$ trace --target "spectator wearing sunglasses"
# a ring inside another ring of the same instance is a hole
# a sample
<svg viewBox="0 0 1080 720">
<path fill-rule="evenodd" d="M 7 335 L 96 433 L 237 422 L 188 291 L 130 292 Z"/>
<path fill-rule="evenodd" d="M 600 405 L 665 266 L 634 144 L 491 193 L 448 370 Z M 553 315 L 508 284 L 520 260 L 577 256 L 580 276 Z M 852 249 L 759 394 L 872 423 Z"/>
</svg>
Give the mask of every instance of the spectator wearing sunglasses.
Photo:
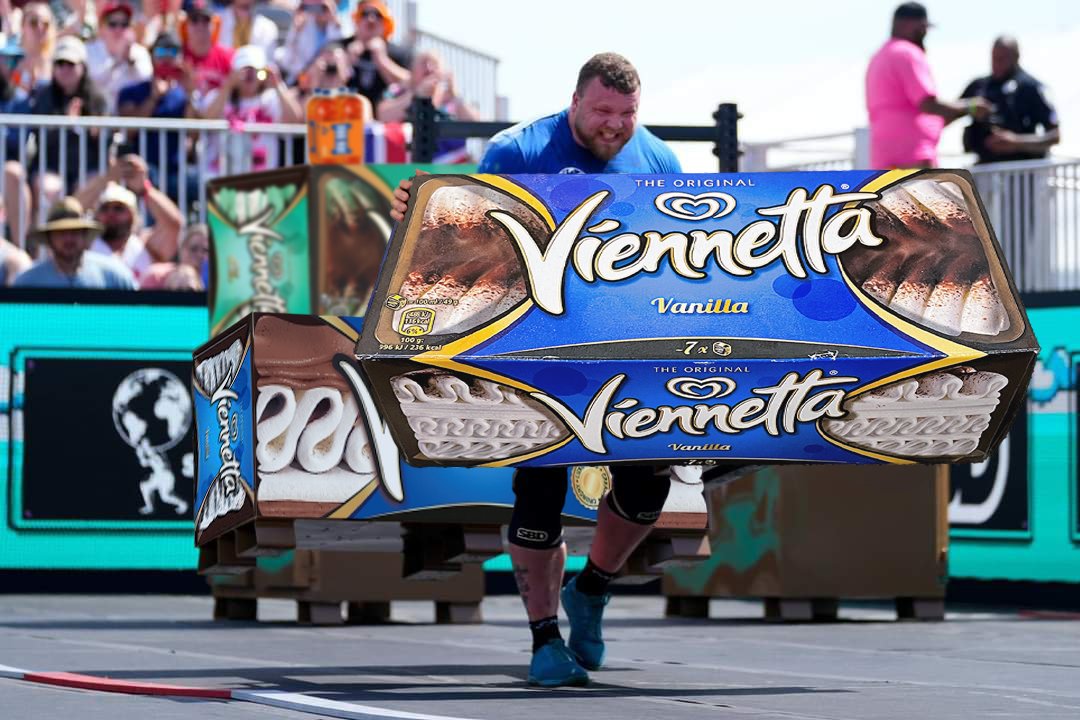
<svg viewBox="0 0 1080 720">
<path fill-rule="evenodd" d="M 182 62 L 180 40 L 170 31 L 158 35 L 151 50 L 154 72 L 152 79 L 127 86 L 121 90 L 119 97 L 119 111 L 122 116 L 180 119 L 196 116 L 191 100 L 194 78 L 190 69 Z M 147 132 L 144 156 L 149 166 L 152 178 L 174 200 L 178 200 L 181 156 L 188 149 L 182 146 L 180 132 Z M 188 180 L 188 198 L 197 196 L 197 186 L 193 177 Z M 163 138 L 165 146 L 165 166 L 161 165 L 161 144 Z M 189 164 L 188 175 L 194 175 L 197 165 Z"/>
<path fill-rule="evenodd" d="M 95 218 L 100 225 L 100 233 L 89 247 L 90 251 L 113 256 L 129 268 L 138 280 L 154 263 L 171 261 L 176 258 L 183 221 L 181 213 L 175 204 L 150 182 L 146 163 L 137 154 L 126 154 L 111 163 L 107 172 L 88 181 L 74 196 L 85 206 L 95 208 Z M 143 226 L 140 202 L 144 205 L 153 221 L 152 225 Z"/>
<path fill-rule="evenodd" d="M 88 52 L 82 41 L 72 35 L 58 39 L 53 59 L 52 82 L 38 88 L 31 97 L 31 113 L 43 115 L 65 115 L 73 117 L 103 116 L 107 114 L 107 103 L 88 72 L 87 64 Z M 46 149 L 45 169 L 51 173 L 64 173 L 63 179 L 68 190 L 78 184 L 80 148 L 79 134 L 73 129 L 50 128 L 40 130 L 37 145 L 38 151 Z M 99 165 L 100 147 L 98 140 L 99 128 L 89 127 L 85 143 L 86 167 L 95 168 Z M 66 143 L 66 168 L 60 168 L 60 142 Z M 28 160 L 32 173 L 38 170 L 37 160 Z"/>
<path fill-rule="evenodd" d="M 393 17 L 385 3 L 380 0 L 362 0 L 357 6 L 355 13 L 355 36 L 348 47 L 354 59 L 353 75 L 350 87 L 375 104 L 382 100 L 387 88 L 394 83 L 404 84 L 408 82 L 410 75 L 409 69 L 413 63 L 412 51 L 388 41 L 395 28 Z"/>
<path fill-rule="evenodd" d="M 337 10 L 334 0 L 303 0 L 280 54 L 281 67 L 291 79 L 296 80 L 301 72 L 316 58 L 327 43 L 340 41 L 343 37 L 342 28 L 337 16 Z"/>
<path fill-rule="evenodd" d="M 148 50 L 136 42 L 132 21 L 133 11 L 131 5 L 115 0 L 106 0 L 101 9 L 98 39 L 87 45 L 88 68 L 91 78 L 105 97 L 109 114 L 116 114 L 120 90 L 129 85 L 150 79 L 153 74 L 153 66 Z"/>
<path fill-rule="evenodd" d="M 180 37 L 183 47 L 183 57 L 185 64 L 191 68 L 194 78 L 192 91 L 196 105 L 212 90 L 221 87 L 231 71 L 233 50 L 222 45 L 219 41 L 221 18 L 214 15 L 207 0 L 185 0 L 184 5 L 185 18 L 180 25 Z"/>
<path fill-rule="evenodd" d="M 25 54 L 12 75 L 12 83 L 32 94 L 38 86 L 49 82 L 52 71 L 51 61 L 57 42 L 56 20 L 48 4 L 43 2 L 32 2 L 24 5 L 21 25 L 20 44 Z"/>
</svg>

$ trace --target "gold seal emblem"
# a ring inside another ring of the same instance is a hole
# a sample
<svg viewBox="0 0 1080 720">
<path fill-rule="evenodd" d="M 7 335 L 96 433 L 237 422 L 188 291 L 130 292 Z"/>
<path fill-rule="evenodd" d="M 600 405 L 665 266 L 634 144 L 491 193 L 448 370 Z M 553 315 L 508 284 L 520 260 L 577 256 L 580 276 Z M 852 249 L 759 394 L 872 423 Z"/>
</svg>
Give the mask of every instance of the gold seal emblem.
<svg viewBox="0 0 1080 720">
<path fill-rule="evenodd" d="M 385 299 L 385 306 L 390 309 L 395 310 L 403 308 L 406 304 L 406 298 L 398 294 L 392 294 Z"/>
<path fill-rule="evenodd" d="M 571 475 L 571 486 L 576 499 L 585 507 L 592 510 L 597 509 L 601 498 L 610 490 L 612 481 L 609 468 L 605 466 L 574 466 Z"/>
<path fill-rule="evenodd" d="M 431 332 L 434 324 L 435 311 L 428 308 L 414 308 L 405 309 L 401 312 L 397 327 L 399 334 L 406 337 L 413 337 L 425 335 Z"/>
</svg>

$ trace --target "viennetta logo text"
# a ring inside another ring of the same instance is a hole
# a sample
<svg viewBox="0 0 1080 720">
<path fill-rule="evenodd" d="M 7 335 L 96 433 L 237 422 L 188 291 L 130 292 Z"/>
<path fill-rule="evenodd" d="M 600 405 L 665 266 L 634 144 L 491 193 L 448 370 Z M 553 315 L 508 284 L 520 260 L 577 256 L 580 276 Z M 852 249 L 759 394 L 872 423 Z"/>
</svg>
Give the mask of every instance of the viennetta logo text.
<svg viewBox="0 0 1080 720">
<path fill-rule="evenodd" d="M 269 312 L 286 312 L 286 303 L 278 289 L 271 281 L 269 255 L 270 243 L 283 240 L 283 236 L 267 224 L 276 212 L 272 205 L 268 205 L 259 213 L 239 226 L 238 232 L 246 241 L 251 260 L 251 282 L 254 293 L 251 303 L 252 311 Z"/>
<path fill-rule="evenodd" d="M 239 462 L 234 450 L 234 443 L 239 439 L 235 430 L 239 425 L 239 418 L 233 413 L 233 405 L 239 398 L 232 386 L 240 369 L 242 357 L 242 345 L 236 340 L 227 350 L 203 361 L 196 367 L 195 372 L 204 390 L 212 389 L 209 398 L 214 408 L 218 426 L 217 449 L 221 464 L 203 502 L 199 522 L 199 530 L 205 530 L 217 519 L 231 512 L 239 511 L 244 505 L 247 496 Z"/>
<path fill-rule="evenodd" d="M 581 417 L 560 401 L 538 391 L 530 396 L 552 410 L 565 424 L 587 450 L 600 454 L 607 454 L 605 436 L 621 439 L 637 439 L 674 431 L 701 437 L 715 431 L 725 435 L 735 435 L 759 427 L 772 436 L 795 433 L 799 424 L 814 423 L 823 418 L 841 418 L 844 414 L 842 404 L 847 391 L 835 386 L 859 382 L 857 378 L 844 376 L 827 377 L 821 369 L 814 369 L 801 376 L 790 371 L 773 386 L 751 389 L 751 396 L 734 404 L 705 402 L 725 398 L 737 390 L 737 382 L 727 377 L 676 377 L 667 381 L 666 388 L 676 398 L 697 401 L 689 404 L 642 407 L 642 401 L 631 396 L 616 400 L 619 389 L 627 378 L 626 374 L 618 374 L 607 381 L 594 396 Z"/>
<path fill-rule="evenodd" d="M 613 233 L 623 226 L 615 218 L 593 220 L 593 215 L 611 193 L 605 190 L 588 197 L 555 228 L 545 249 L 518 219 L 504 210 L 491 211 L 488 215 L 506 229 L 524 260 L 531 297 L 541 309 L 556 316 L 564 313 L 565 276 L 569 266 L 585 281 L 621 282 L 642 273 L 656 273 L 665 261 L 682 277 L 695 280 L 707 277 L 706 270 L 711 263 L 729 275 L 744 277 L 779 261 L 793 277 L 806 278 L 809 271 L 826 274 L 825 254 L 838 255 L 857 245 L 878 246 L 884 241 L 872 231 L 870 209 L 854 205 L 841 208 L 826 219 L 829 209 L 878 198 L 877 193 L 859 192 L 837 193 L 831 185 L 821 185 L 810 195 L 805 188 L 795 188 L 783 204 L 759 209 L 757 213 L 768 218 L 752 222 L 736 232 L 728 230 L 699 228 L 684 232 L 622 232 L 605 239 L 596 236 Z M 735 199 L 727 194 L 713 193 L 699 201 L 707 212 L 692 213 L 694 201 L 673 202 L 669 197 L 659 196 L 661 212 L 682 219 L 723 217 L 735 209 Z"/>
</svg>

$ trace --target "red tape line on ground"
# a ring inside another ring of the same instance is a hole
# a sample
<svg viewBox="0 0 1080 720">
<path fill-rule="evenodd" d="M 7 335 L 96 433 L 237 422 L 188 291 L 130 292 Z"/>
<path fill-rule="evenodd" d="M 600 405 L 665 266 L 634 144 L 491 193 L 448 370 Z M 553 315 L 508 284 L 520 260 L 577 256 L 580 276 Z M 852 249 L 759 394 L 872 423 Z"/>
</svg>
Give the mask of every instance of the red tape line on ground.
<svg viewBox="0 0 1080 720">
<path fill-rule="evenodd" d="M 232 698 L 232 691 L 227 689 L 190 687 L 158 683 L 136 682 L 65 672 L 28 672 L 23 676 L 24 680 L 54 685 L 108 692 L 162 696 L 175 696 L 220 699 L 228 700 Z"/>
</svg>

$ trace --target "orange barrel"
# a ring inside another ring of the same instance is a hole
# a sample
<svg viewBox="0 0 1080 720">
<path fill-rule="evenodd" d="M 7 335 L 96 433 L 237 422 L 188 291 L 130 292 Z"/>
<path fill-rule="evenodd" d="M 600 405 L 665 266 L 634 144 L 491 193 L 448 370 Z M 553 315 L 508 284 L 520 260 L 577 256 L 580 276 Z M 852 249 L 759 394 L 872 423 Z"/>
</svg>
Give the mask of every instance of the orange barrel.
<svg viewBox="0 0 1080 720">
<path fill-rule="evenodd" d="M 334 159 L 335 141 L 334 124 L 340 122 L 339 108 L 335 105 L 337 99 L 333 96 L 332 91 L 323 89 L 316 89 L 307 102 L 306 107 L 308 147 L 308 163 L 313 164 L 324 164 L 338 162 Z"/>
</svg>

